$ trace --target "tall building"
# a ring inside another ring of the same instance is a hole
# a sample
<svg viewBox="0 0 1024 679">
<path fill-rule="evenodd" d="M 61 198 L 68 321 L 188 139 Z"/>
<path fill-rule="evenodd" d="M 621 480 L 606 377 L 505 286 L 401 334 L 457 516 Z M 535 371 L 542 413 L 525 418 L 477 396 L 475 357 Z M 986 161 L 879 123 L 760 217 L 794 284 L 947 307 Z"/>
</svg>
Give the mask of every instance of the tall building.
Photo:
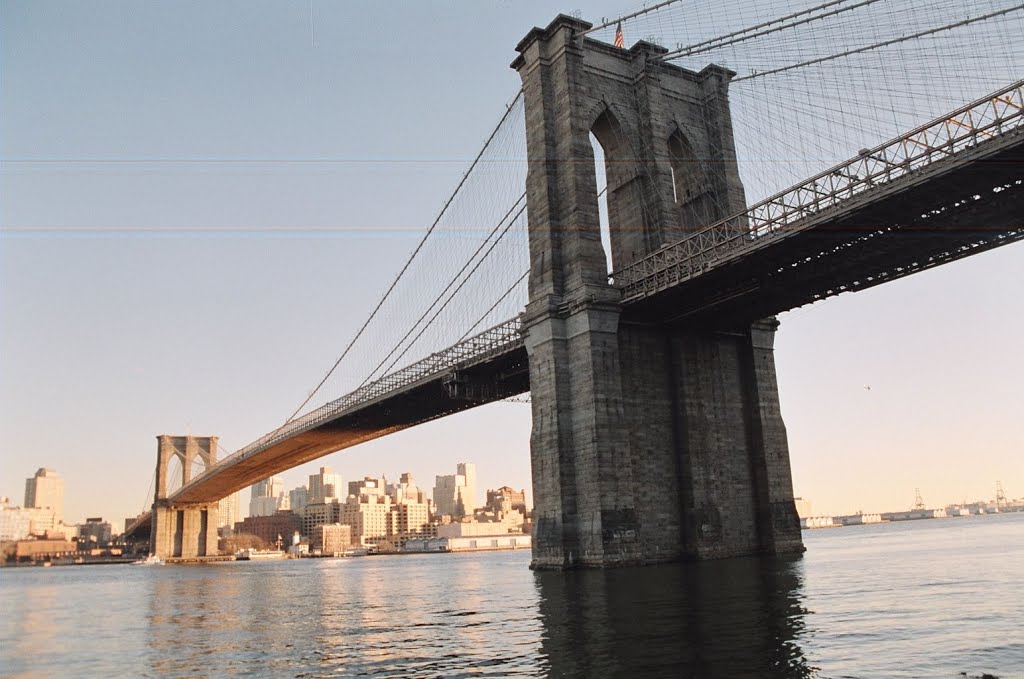
<svg viewBox="0 0 1024 679">
<path fill-rule="evenodd" d="M 439 515 L 449 515 L 455 517 L 471 516 L 477 507 L 476 496 L 476 474 L 475 463 L 458 463 L 455 475 L 437 476 L 433 493 L 435 512 Z"/>
<path fill-rule="evenodd" d="M 282 477 L 273 476 L 256 483 L 251 486 L 251 497 L 277 497 L 283 490 L 284 483 Z"/>
<path fill-rule="evenodd" d="M 308 491 L 306 486 L 299 486 L 288 492 L 290 509 L 294 512 L 300 513 L 309 502 L 308 499 Z"/>
<path fill-rule="evenodd" d="M 393 535 L 397 532 L 393 524 L 397 517 L 392 512 L 391 498 L 382 494 L 364 494 L 360 496 L 350 495 L 345 504 L 341 506 L 341 523 L 351 526 L 351 539 L 354 544 L 359 544 L 365 547 L 375 545 Z"/>
<path fill-rule="evenodd" d="M 241 513 L 241 490 L 229 495 L 221 500 L 218 506 L 218 527 L 229 527 L 233 528 L 235 524 L 242 520 Z"/>
<path fill-rule="evenodd" d="M 387 494 L 387 483 L 385 478 L 365 477 L 361 480 L 349 482 L 347 497 L 352 497 L 361 498 L 367 496 L 379 497 Z"/>
<path fill-rule="evenodd" d="M 46 512 L 53 515 L 55 524 L 63 522 L 63 509 L 64 481 L 55 470 L 48 468 L 40 468 L 33 477 L 26 480 L 24 508 L 31 509 L 50 510 Z"/>
<path fill-rule="evenodd" d="M 249 516 L 257 517 L 273 515 L 280 507 L 284 483 L 282 477 L 270 477 L 251 486 L 251 495 L 249 507 Z"/>
<path fill-rule="evenodd" d="M 386 494 L 390 496 L 395 504 L 399 504 L 404 502 L 419 503 L 429 503 L 430 499 L 426 497 L 425 492 L 418 487 L 413 480 L 412 474 L 408 472 L 401 474 L 399 484 L 386 484 Z"/>
<path fill-rule="evenodd" d="M 436 531 L 432 530 L 431 522 L 432 510 L 432 502 L 427 496 L 415 483 L 411 473 L 403 473 L 398 484 L 387 484 L 387 494 L 392 500 L 392 511 L 391 525 L 393 527 L 395 547 L 402 548 L 408 539 L 433 535 Z"/>
<path fill-rule="evenodd" d="M 344 499 L 341 494 L 343 488 L 341 475 L 334 473 L 330 467 L 321 467 L 318 474 L 310 475 L 307 496 L 307 503 L 312 504 L 329 503 L 335 498 Z"/>
</svg>

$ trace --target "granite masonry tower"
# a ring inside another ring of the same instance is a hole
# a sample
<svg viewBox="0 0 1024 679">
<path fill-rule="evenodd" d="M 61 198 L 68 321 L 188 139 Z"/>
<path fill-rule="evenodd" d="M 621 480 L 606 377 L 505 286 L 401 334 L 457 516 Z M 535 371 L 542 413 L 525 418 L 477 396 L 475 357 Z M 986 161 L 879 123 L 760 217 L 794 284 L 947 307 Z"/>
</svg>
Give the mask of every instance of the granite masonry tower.
<svg viewBox="0 0 1024 679">
<path fill-rule="evenodd" d="M 585 37 L 589 23 L 561 15 L 545 29 L 534 29 L 516 46 L 520 55 L 513 63 L 524 84 L 529 171 L 527 182 L 530 256 L 529 302 L 523 316 L 533 398 L 532 467 L 534 498 L 533 568 L 599 567 L 803 550 L 793 496 L 786 434 L 779 408 L 773 353 L 775 319 L 694 326 L 636 320 L 620 305 L 620 292 L 610 284 L 600 233 L 595 163 L 589 134 L 595 135 L 605 154 L 612 268 L 625 266 L 699 228 L 744 210 L 746 203 L 736 164 L 727 91 L 732 72 L 712 65 L 696 73 L 659 60 L 665 49 L 642 41 L 626 51 Z"/>
<path fill-rule="evenodd" d="M 218 555 L 218 502 L 199 504 L 172 504 L 168 499 L 167 487 L 170 462 L 176 457 L 181 461 L 181 486 L 191 482 L 193 466 L 196 460 L 200 460 L 207 469 L 216 463 L 218 437 L 204 437 L 159 435 L 158 439 L 158 450 L 150 546 L 150 552 L 164 560 L 179 558 L 187 559 Z"/>
</svg>

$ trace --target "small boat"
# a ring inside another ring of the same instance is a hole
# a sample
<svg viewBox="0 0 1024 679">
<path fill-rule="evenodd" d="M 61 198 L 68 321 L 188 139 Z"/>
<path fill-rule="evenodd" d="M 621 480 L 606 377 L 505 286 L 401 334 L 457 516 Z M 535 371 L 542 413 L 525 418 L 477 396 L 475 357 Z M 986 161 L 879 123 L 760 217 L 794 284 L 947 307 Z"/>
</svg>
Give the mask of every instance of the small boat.
<svg viewBox="0 0 1024 679">
<path fill-rule="evenodd" d="M 154 554 L 151 554 L 144 559 L 142 559 L 132 562 L 132 565 L 155 566 L 160 565 L 164 565 L 164 563 L 159 557 Z"/>
</svg>

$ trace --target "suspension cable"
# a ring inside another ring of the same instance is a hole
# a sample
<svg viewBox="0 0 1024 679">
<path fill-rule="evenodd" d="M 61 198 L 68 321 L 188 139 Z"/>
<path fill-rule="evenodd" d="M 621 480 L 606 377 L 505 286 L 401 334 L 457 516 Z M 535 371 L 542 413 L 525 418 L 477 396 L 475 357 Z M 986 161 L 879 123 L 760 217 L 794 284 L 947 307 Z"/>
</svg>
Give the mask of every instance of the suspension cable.
<svg viewBox="0 0 1024 679">
<path fill-rule="evenodd" d="M 413 340 L 398 357 L 393 360 L 386 370 L 386 372 L 391 370 L 415 344 L 423 334 L 433 323 L 452 300 L 470 279 L 490 253 L 508 232 L 522 213 L 526 210 L 527 205 L 523 204 L 505 227 L 502 232 L 495 241 L 493 241 L 488 249 L 466 276 L 452 294 L 445 302 L 434 314 Z"/>
<path fill-rule="evenodd" d="M 523 93 L 521 88 L 510 104 L 506 105 L 506 110 L 465 173 L 451 195 L 445 203 L 434 221 L 366 320 L 338 358 L 317 385 L 288 418 L 285 423 L 291 422 L 306 405 L 311 401 L 331 376 L 359 339 L 380 310 L 436 228 L 445 213 L 479 162 L 485 152 L 511 114 L 516 103 Z"/>
<path fill-rule="evenodd" d="M 470 336 L 474 329 L 478 327 L 486 318 L 491 313 L 501 304 L 530 273 L 528 268 L 499 298 L 459 339 L 455 344 L 459 344 Z"/>
<path fill-rule="evenodd" d="M 821 5 L 798 12 L 724 35 L 671 51 L 658 57 L 664 61 L 700 54 L 733 44 L 742 42 L 833 16 L 874 3 L 880 0 L 864 0 L 856 4 L 839 8 L 778 26 L 773 25 L 803 16 L 812 12 L 829 8 L 850 1 L 848 0 L 832 0 Z"/>
<path fill-rule="evenodd" d="M 581 35 L 586 35 L 609 27 L 615 25 L 619 22 L 624 21 L 656 11 L 682 0 L 665 0 L 665 1 L 629 14 L 624 15 L 612 20 L 593 27 L 581 33 Z"/>
<path fill-rule="evenodd" d="M 776 74 L 865 52 L 887 46 L 954 29 L 1024 9 L 1024 3 L 977 17 L 973 17 L 954 23 L 918 32 L 910 35 L 892 39 L 857 48 L 840 53 L 814 59 L 778 68 L 752 74 L 732 79 L 733 83 Z"/>
<path fill-rule="evenodd" d="M 406 333 L 395 345 L 391 350 L 366 377 L 360 386 L 365 386 L 383 365 L 388 362 L 420 324 L 434 309 L 474 261 L 479 253 L 483 250 L 507 219 L 525 198 L 527 194 L 524 192 L 493 228 L 486 238 L 482 241 L 474 253 L 468 259 L 462 267 L 452 278 L 446 286 L 417 320 L 412 325 Z"/>
</svg>

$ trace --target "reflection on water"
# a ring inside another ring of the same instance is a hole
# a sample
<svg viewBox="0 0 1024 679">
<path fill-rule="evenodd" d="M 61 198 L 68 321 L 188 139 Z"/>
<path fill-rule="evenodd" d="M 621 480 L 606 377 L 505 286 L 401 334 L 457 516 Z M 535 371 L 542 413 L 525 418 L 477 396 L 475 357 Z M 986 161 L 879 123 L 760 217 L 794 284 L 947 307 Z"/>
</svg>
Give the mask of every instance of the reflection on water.
<svg viewBox="0 0 1024 679">
<path fill-rule="evenodd" d="M 764 677 L 776 679 L 862 677 L 1024 677 L 1024 636 L 1019 602 L 1024 599 L 1024 516 L 976 519 L 952 519 L 806 533 L 807 552 L 802 558 L 748 559 L 636 569 L 566 573 L 530 572 L 528 552 L 231 563 L 155 568 L 124 566 L 3 569 L 0 578 L 0 676 L 105 676 L 190 677 L 198 676 L 555 677 Z"/>
<path fill-rule="evenodd" d="M 779 559 L 736 559 L 722 562 L 565 574 L 541 573 L 537 576 L 544 633 L 542 645 L 552 676 L 602 676 L 759 677 L 799 678 L 813 675 L 796 641 L 803 628 L 804 610 L 800 604 L 801 566 L 799 558 Z"/>
</svg>

